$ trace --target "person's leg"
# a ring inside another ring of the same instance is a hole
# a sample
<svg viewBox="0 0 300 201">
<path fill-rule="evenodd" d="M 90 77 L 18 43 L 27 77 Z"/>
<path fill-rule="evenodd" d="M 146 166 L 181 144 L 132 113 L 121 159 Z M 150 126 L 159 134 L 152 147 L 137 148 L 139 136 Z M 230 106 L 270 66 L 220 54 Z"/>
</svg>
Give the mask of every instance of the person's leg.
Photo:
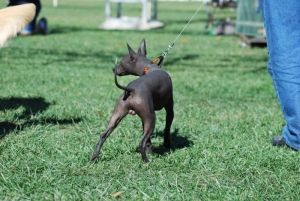
<svg viewBox="0 0 300 201">
<path fill-rule="evenodd" d="M 36 8 L 36 13 L 34 19 L 33 20 L 35 25 L 36 23 L 36 21 L 41 9 L 41 5 L 40 0 L 29 0 L 28 2 L 35 4 Z"/>
<path fill-rule="evenodd" d="M 36 23 L 37 18 L 41 9 L 41 5 L 40 0 L 10 0 L 8 6 L 13 6 L 20 5 L 28 3 L 32 3 L 35 4 L 36 7 L 36 11 L 34 19 L 21 31 L 21 34 L 28 35 L 32 34 L 35 31 Z"/>
<path fill-rule="evenodd" d="M 267 40 L 269 55 L 269 71 L 272 77 L 276 92 L 286 121 L 286 125 L 283 129 L 283 138 L 286 144 L 292 148 L 300 151 L 300 0 L 288 0 L 290 1 L 282 0 L 262 0 L 261 2 L 267 35 Z"/>
</svg>

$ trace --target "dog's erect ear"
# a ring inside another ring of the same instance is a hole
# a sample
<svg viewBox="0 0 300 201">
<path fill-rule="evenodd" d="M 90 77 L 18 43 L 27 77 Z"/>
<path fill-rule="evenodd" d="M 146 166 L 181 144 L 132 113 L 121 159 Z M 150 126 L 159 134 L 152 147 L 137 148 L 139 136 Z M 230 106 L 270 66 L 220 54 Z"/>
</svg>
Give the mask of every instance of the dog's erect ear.
<svg viewBox="0 0 300 201">
<path fill-rule="evenodd" d="M 142 39 L 141 44 L 140 42 L 140 46 L 138 50 L 138 54 L 141 55 L 146 56 L 147 55 L 146 44 L 145 39 Z"/>
<path fill-rule="evenodd" d="M 128 51 L 130 56 L 132 57 L 136 54 L 133 49 L 132 49 L 128 43 L 127 44 Z"/>
</svg>

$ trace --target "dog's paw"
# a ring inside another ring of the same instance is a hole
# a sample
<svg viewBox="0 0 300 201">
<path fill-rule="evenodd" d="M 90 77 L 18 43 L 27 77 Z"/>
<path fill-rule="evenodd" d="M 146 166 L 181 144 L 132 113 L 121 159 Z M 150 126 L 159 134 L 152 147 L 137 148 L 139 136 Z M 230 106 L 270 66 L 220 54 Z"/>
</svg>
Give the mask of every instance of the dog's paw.
<svg viewBox="0 0 300 201">
<path fill-rule="evenodd" d="M 90 161 L 95 163 L 99 161 L 99 154 L 94 153 L 91 157 L 90 160 Z"/>
<path fill-rule="evenodd" d="M 151 144 L 147 144 L 146 149 L 146 154 L 151 154 L 152 152 L 152 145 Z"/>
<path fill-rule="evenodd" d="M 171 144 L 168 142 L 164 142 L 163 145 L 167 150 L 171 149 Z"/>
<path fill-rule="evenodd" d="M 149 163 L 151 161 L 147 158 L 149 157 L 143 157 L 142 159 L 144 163 Z"/>
</svg>

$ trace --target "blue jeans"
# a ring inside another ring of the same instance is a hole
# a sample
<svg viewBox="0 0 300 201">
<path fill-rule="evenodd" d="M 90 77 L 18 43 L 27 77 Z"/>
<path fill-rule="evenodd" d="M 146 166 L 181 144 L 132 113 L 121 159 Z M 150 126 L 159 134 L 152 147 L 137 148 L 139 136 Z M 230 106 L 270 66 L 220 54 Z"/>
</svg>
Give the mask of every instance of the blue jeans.
<svg viewBox="0 0 300 201">
<path fill-rule="evenodd" d="M 261 0 L 261 8 L 263 12 L 265 25 L 267 36 L 267 40 L 269 55 L 269 60 L 268 69 L 272 78 L 277 95 L 283 112 L 286 123 L 282 132 L 283 137 L 287 145 L 297 150 L 300 150 L 300 0 Z"/>
</svg>

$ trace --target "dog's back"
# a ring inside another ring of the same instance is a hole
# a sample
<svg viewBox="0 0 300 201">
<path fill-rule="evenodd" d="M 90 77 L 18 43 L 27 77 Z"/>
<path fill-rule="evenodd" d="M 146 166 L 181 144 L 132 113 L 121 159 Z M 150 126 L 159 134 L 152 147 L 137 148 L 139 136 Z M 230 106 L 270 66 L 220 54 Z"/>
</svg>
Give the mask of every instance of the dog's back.
<svg viewBox="0 0 300 201">
<path fill-rule="evenodd" d="M 148 101 L 149 99 L 153 101 L 153 106 L 155 110 L 159 110 L 163 108 L 170 100 L 171 97 L 172 99 L 172 82 L 170 77 L 167 72 L 164 71 L 160 69 L 159 69 L 152 71 L 142 76 L 128 84 L 128 87 L 134 89 L 134 92 L 130 95 L 133 97 L 137 97 L 138 95 L 141 99 L 141 101 Z"/>
</svg>

